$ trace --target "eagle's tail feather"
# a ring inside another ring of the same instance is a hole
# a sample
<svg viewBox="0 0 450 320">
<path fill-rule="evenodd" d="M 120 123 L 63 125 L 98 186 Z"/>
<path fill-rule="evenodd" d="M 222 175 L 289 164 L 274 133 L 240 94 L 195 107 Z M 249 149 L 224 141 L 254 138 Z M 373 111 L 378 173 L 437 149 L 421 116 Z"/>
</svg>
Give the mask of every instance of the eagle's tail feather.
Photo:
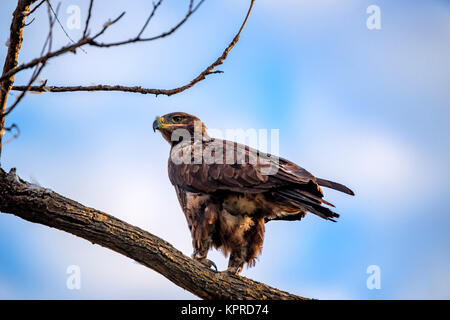
<svg viewBox="0 0 450 320">
<path fill-rule="evenodd" d="M 338 218 L 339 214 L 335 213 L 328 208 L 321 205 L 324 201 L 321 199 L 313 199 L 308 197 L 308 193 L 302 191 L 297 189 L 286 189 L 282 190 L 278 190 L 276 194 L 281 197 L 288 200 L 292 201 L 298 205 L 304 208 L 310 212 L 315 214 L 327 220 L 330 220 L 336 222 L 333 218 Z"/>
<path fill-rule="evenodd" d="M 331 181 L 323 179 L 317 178 L 316 180 L 319 185 L 325 187 L 340 191 L 341 192 L 351 195 L 355 195 L 353 191 L 347 187 L 341 184 Z"/>
<path fill-rule="evenodd" d="M 314 206 L 304 205 L 305 208 L 312 213 L 313 213 L 323 218 L 323 219 L 330 220 L 334 222 L 336 222 L 337 221 L 333 218 L 339 218 L 339 214 L 336 213 L 325 207 L 319 205 Z"/>
</svg>

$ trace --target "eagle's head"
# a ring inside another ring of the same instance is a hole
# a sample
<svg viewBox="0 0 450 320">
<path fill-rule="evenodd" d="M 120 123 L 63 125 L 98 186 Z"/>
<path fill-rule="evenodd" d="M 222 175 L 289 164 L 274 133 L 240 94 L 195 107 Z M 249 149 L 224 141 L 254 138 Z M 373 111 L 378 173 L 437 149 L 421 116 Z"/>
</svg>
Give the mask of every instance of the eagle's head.
<svg viewBox="0 0 450 320">
<path fill-rule="evenodd" d="M 177 135 L 178 137 L 182 129 L 186 130 L 190 134 L 193 139 L 196 130 L 198 130 L 197 134 L 201 133 L 204 137 L 206 134 L 205 127 L 201 120 L 195 116 L 182 112 L 173 112 L 160 117 L 158 116 L 153 123 L 153 131 L 159 130 L 163 137 L 170 143 L 172 143 L 174 139 L 172 139 L 173 134 L 176 133 L 176 130 L 180 130 Z"/>
</svg>

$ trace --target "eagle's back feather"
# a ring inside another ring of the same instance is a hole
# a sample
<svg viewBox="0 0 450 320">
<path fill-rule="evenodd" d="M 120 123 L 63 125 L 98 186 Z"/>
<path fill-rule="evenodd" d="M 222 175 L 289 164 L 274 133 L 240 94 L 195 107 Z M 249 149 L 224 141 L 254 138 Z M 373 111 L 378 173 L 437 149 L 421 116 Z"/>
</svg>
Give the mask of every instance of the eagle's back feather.
<svg viewBox="0 0 450 320">
<path fill-rule="evenodd" d="M 283 158 L 271 160 L 277 167 L 276 173 L 269 175 L 262 174 L 263 164 L 259 162 L 253 163 L 248 163 L 252 157 L 257 158 L 259 154 L 258 150 L 243 145 L 220 139 L 212 139 L 208 141 L 198 141 L 199 145 L 185 143 L 176 145 L 172 148 L 169 160 L 169 176 L 171 183 L 186 191 L 195 193 L 218 194 L 225 192 L 232 192 L 246 194 L 266 194 L 265 200 L 274 202 L 272 206 L 280 206 L 275 215 L 273 211 L 266 213 L 266 220 L 288 220 L 299 219 L 303 216 L 305 211 L 309 211 L 325 219 L 331 220 L 339 216 L 321 204 L 334 206 L 323 199 L 323 193 L 315 177 L 309 172 L 295 164 Z M 195 148 L 200 146 L 204 149 L 216 146 L 215 151 L 222 152 L 223 160 L 210 163 L 203 161 L 196 164 L 194 153 Z M 237 159 L 238 152 L 244 152 L 245 162 L 241 164 L 235 163 L 226 163 L 227 150 L 231 145 L 234 159 Z M 191 163 L 183 163 L 177 164 L 172 161 L 172 155 L 181 155 L 186 153 L 190 154 Z M 330 182 L 324 186 L 331 186 Z M 262 207 L 267 208 L 267 204 Z"/>
</svg>

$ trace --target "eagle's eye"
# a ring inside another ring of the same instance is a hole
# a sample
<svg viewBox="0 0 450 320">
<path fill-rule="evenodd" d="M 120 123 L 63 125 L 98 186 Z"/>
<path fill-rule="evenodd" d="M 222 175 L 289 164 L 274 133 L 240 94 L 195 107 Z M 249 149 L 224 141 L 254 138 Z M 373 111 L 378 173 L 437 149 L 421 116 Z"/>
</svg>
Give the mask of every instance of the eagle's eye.
<svg viewBox="0 0 450 320">
<path fill-rule="evenodd" d="M 172 121 L 178 123 L 182 121 L 182 117 L 180 116 L 174 116 L 172 119 Z"/>
</svg>

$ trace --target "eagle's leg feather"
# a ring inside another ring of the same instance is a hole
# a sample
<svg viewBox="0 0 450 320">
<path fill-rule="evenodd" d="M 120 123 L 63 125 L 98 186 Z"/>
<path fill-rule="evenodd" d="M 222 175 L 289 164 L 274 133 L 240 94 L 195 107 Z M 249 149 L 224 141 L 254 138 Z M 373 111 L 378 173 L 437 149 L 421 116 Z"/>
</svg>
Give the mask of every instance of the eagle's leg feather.
<svg viewBox="0 0 450 320">
<path fill-rule="evenodd" d="M 264 239 L 264 230 L 265 232 L 264 223 L 264 218 L 258 218 L 253 220 L 250 228 L 246 231 L 241 239 L 243 241 L 234 243 L 234 244 L 231 250 L 228 266 L 226 272 L 237 275 L 241 272 L 245 263 L 251 267 L 255 265 L 255 260 L 260 253 L 261 252 Z"/>
<path fill-rule="evenodd" d="M 186 192 L 186 191 L 176 187 L 178 198 L 188 223 L 188 225 L 192 238 L 193 251 L 192 258 L 200 262 L 209 268 L 213 267 L 216 271 L 218 270 L 216 264 L 212 261 L 206 258 L 209 249 L 215 245 L 213 238 L 213 235 L 216 228 L 217 214 L 217 204 L 210 201 L 210 196 L 206 194 Z"/>
</svg>

